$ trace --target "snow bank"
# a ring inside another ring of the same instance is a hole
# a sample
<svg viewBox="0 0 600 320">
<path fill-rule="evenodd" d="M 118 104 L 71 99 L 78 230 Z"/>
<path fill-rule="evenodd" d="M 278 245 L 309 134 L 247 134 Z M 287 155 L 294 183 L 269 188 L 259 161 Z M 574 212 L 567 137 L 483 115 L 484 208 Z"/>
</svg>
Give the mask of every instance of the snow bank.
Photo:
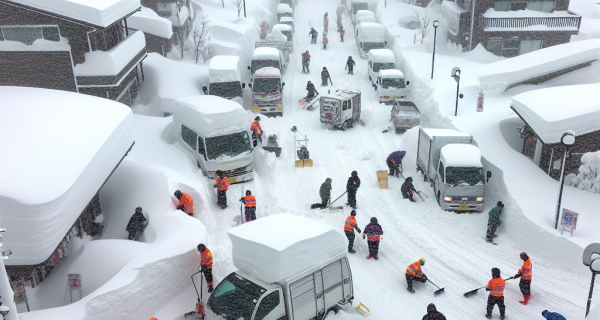
<svg viewBox="0 0 600 320">
<path fill-rule="evenodd" d="M 150 8 L 142 7 L 141 11 L 137 12 L 131 16 L 127 19 L 128 27 L 150 34 L 167 39 L 170 39 L 173 34 L 172 29 L 172 25 L 171 21 L 165 18 L 158 16 L 159 15 Z"/>
<path fill-rule="evenodd" d="M 600 303 L 596 303 L 590 310 L 590 311 L 586 318 L 588 320 L 600 320 Z"/>
<path fill-rule="evenodd" d="M 7 264 L 12 265 L 27 265 L 39 263 L 47 259 L 96 193 L 133 144 L 133 116 L 130 108 L 115 101 L 91 96 L 62 91 L 32 88 L 10 87 L 0 87 L 0 95 L 3 101 L 0 105 L 0 144 L 3 150 L 0 154 L 0 167 L 12 169 L 0 171 L 0 211 L 2 215 L 2 225 L 11 231 L 5 235 L 2 242 L 14 252 Z"/>
<path fill-rule="evenodd" d="M 195 125 L 193 129 L 199 134 L 206 138 L 211 136 L 229 134 L 244 131 L 246 123 L 247 113 L 240 104 L 234 102 L 220 97 L 208 95 L 200 95 L 179 99 L 173 102 L 173 115 L 174 119 L 186 123 L 192 123 Z M 174 127 L 174 135 L 178 134 L 180 128 Z"/>
<path fill-rule="evenodd" d="M 259 47 L 254 50 L 252 57 L 253 60 L 279 60 L 280 58 L 278 49 L 270 47 Z"/>
<path fill-rule="evenodd" d="M 404 76 L 402 72 L 396 69 L 386 69 L 379 71 L 378 75 L 382 78 L 404 78 Z"/>
<path fill-rule="evenodd" d="M 357 28 L 358 36 L 358 41 L 365 42 L 384 42 L 384 35 L 385 31 L 384 27 L 379 24 L 372 22 L 361 22 Z"/>
<path fill-rule="evenodd" d="M 271 283 L 285 280 L 307 270 L 318 267 L 327 260 L 337 255 L 345 253 L 347 249 L 344 237 L 330 226 L 315 220 L 291 214 L 285 213 L 268 216 L 231 229 L 227 233 L 233 244 L 232 254 L 235 267 L 263 281 Z"/>
<path fill-rule="evenodd" d="M 190 16 L 190 14 L 189 9 L 185 6 L 181 8 L 178 15 L 180 24 L 182 27 Z"/>
<path fill-rule="evenodd" d="M 471 136 L 468 134 L 464 133 L 457 130 L 447 129 L 442 129 L 426 128 L 422 128 L 422 129 L 429 137 L 440 136 L 451 136 L 449 137 L 456 136 Z"/>
<path fill-rule="evenodd" d="M 240 77 L 238 69 L 239 61 L 239 56 L 228 56 L 222 55 L 213 57 L 210 62 L 209 73 L 209 82 L 229 82 L 240 81 Z"/>
<path fill-rule="evenodd" d="M 493 90 L 497 88 L 505 89 L 509 85 L 562 70 L 588 61 L 597 60 L 600 55 L 600 39 L 589 39 L 548 47 L 515 57 L 492 63 L 483 66 L 477 70 L 476 74 L 479 79 L 481 88 L 487 90 Z"/>
<path fill-rule="evenodd" d="M 441 148 L 440 153 L 440 157 L 445 160 L 446 167 L 482 167 L 480 149 L 473 145 L 463 144 L 450 144 Z"/>
<path fill-rule="evenodd" d="M 107 27 L 116 21 L 122 18 L 128 14 L 138 9 L 141 5 L 139 0 L 105 0 L 101 1 L 95 0 L 55 0 L 51 1 L 45 0 L 14 0 L 14 2 L 50 12 L 103 27 Z"/>
<path fill-rule="evenodd" d="M 75 66 L 74 71 L 76 76 L 93 76 L 116 75 L 132 61 L 136 55 L 145 49 L 146 44 L 144 34 L 140 31 L 136 31 L 124 40 L 108 51 L 94 51 L 85 53 L 85 62 Z"/>
<path fill-rule="evenodd" d="M 581 190 L 586 190 L 593 193 L 600 193 L 600 150 L 595 152 L 585 153 L 581 159 L 582 164 L 579 168 L 578 175 L 570 174 L 565 177 L 565 184 L 572 186 Z"/>
<path fill-rule="evenodd" d="M 12 41 L 8 40 L 0 41 L 0 51 L 70 51 L 71 48 L 66 38 L 61 37 L 61 41 L 52 41 L 44 39 L 38 39 L 34 41 L 31 45 L 27 45 L 21 42 L 17 41 Z"/>
<path fill-rule="evenodd" d="M 557 87 L 541 89 L 519 94 L 513 97 L 512 107 L 520 116 L 535 132 L 544 143 L 558 143 L 566 130 L 574 130 L 577 136 L 600 130 L 600 83 L 589 84 Z"/>
</svg>

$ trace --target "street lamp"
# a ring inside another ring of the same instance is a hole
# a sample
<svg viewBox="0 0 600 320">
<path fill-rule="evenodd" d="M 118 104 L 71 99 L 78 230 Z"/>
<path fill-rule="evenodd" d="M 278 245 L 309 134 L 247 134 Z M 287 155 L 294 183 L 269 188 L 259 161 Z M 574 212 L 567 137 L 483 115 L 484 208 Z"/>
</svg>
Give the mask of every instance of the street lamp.
<svg viewBox="0 0 600 320">
<path fill-rule="evenodd" d="M 561 142 L 564 148 L 564 153 L 562 161 L 561 171 L 560 178 L 560 185 L 557 204 L 555 216 L 555 229 L 557 229 L 559 219 L 559 215 L 561 203 L 564 184 L 564 174 L 566 159 L 569 155 L 570 149 L 575 142 L 575 131 L 569 130 L 563 134 L 561 138 Z"/>
<path fill-rule="evenodd" d="M 457 83 L 457 94 L 456 99 L 455 116 L 457 116 L 458 100 L 459 96 L 462 100 L 463 96 L 463 94 L 459 94 L 459 88 L 461 69 L 458 67 L 454 67 L 452 70 L 451 75 Z"/>
<path fill-rule="evenodd" d="M 600 255 L 600 243 L 592 243 L 585 248 L 583 254 L 582 259 L 584 265 L 589 266 L 592 273 L 592 277 L 589 295 L 586 310 L 586 317 L 587 317 L 591 305 L 591 301 L 592 297 L 595 278 L 595 274 L 600 274 L 600 258 L 591 259 L 595 255 Z"/>
<path fill-rule="evenodd" d="M 436 45 L 436 41 L 437 27 L 439 26 L 439 22 L 440 21 L 436 20 L 433 22 L 434 32 L 434 42 L 432 58 L 432 68 L 431 79 L 433 79 L 434 69 L 435 50 Z"/>
<path fill-rule="evenodd" d="M 243 0 L 244 10 L 244 16 L 246 19 L 246 4 L 245 0 Z"/>
</svg>

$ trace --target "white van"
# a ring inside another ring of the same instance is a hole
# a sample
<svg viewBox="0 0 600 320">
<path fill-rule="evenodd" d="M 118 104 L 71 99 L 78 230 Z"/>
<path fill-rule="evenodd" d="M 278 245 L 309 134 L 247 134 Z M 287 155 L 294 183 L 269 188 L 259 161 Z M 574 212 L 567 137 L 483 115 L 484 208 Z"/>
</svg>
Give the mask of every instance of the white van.
<svg viewBox="0 0 600 320">
<path fill-rule="evenodd" d="M 368 59 L 368 75 L 373 84 L 375 84 L 380 70 L 395 69 L 395 59 L 394 55 L 392 51 L 388 49 L 372 49 L 367 53 Z"/>
<path fill-rule="evenodd" d="M 293 18 L 293 11 L 292 7 L 288 4 L 282 3 L 280 3 L 277 8 L 277 21 L 279 22 L 282 17 L 289 17 Z"/>
<path fill-rule="evenodd" d="M 222 170 L 231 183 L 253 180 L 253 163 L 251 141 L 250 135 L 246 129 L 247 121 L 247 113 L 241 105 L 221 97 L 206 95 L 199 95 L 179 99 L 173 102 L 173 132 L 175 140 L 182 142 L 184 148 L 192 152 L 203 174 L 214 179 L 216 170 Z"/>
<path fill-rule="evenodd" d="M 373 49 L 384 49 L 388 43 L 385 40 L 385 28 L 381 25 L 376 23 L 370 22 L 361 22 L 356 29 L 356 42 L 361 58 L 366 59 L 369 51 Z"/>
<path fill-rule="evenodd" d="M 217 96 L 231 100 L 240 104 L 242 104 L 242 89 L 246 86 L 240 82 L 239 61 L 239 56 L 234 56 L 218 55 L 220 56 L 215 56 L 211 59 L 209 69 L 209 87 L 203 86 L 203 92 L 207 95 L 212 95 Z"/>
<path fill-rule="evenodd" d="M 285 59 L 282 51 L 276 48 L 270 47 L 259 47 L 254 50 L 252 57 L 251 66 L 247 66 L 251 73 L 251 79 L 253 79 L 256 71 L 263 68 L 268 67 L 273 67 L 279 69 L 283 75 L 285 72 Z"/>
<path fill-rule="evenodd" d="M 387 103 L 400 100 L 405 100 L 407 97 L 407 91 L 406 86 L 409 85 L 409 81 L 405 81 L 404 77 L 402 72 L 396 69 L 387 69 L 385 70 L 380 70 L 375 82 L 374 87 L 378 94 L 380 104 L 381 103 Z"/>
</svg>

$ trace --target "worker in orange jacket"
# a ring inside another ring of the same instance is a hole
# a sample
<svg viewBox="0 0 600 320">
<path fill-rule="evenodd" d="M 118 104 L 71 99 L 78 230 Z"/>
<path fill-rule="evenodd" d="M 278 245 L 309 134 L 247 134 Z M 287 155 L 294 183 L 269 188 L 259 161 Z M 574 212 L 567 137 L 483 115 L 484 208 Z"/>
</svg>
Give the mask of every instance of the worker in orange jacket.
<svg viewBox="0 0 600 320">
<path fill-rule="evenodd" d="M 496 268 L 492 268 L 492 279 L 488 283 L 486 290 L 490 292 L 487 302 L 487 310 L 486 317 L 491 320 L 492 316 L 492 312 L 495 305 L 497 304 L 499 308 L 500 312 L 500 318 L 505 320 L 505 308 L 503 292 L 505 287 L 505 280 L 500 277 L 500 269 Z"/>
<path fill-rule="evenodd" d="M 188 214 L 188 215 L 193 216 L 194 212 L 193 200 L 191 196 L 187 193 L 184 193 L 179 190 L 176 190 L 174 194 L 177 199 L 179 200 L 179 205 L 178 203 L 177 209 L 183 211 Z"/>
<path fill-rule="evenodd" d="M 360 235 L 361 231 L 357 224 L 355 217 L 356 215 L 356 211 L 352 209 L 350 217 L 349 215 L 345 222 L 344 227 L 344 231 L 349 242 L 348 247 L 348 251 L 349 253 L 353 253 L 357 252 L 353 249 L 353 245 L 355 238 L 354 229 L 356 229 Z"/>
<path fill-rule="evenodd" d="M 256 220 L 256 201 L 255 196 L 252 195 L 250 190 L 246 190 L 246 196 L 241 198 L 240 201 L 241 202 L 245 204 L 245 214 L 246 222 L 248 222 Z"/>
<path fill-rule="evenodd" d="M 524 261 L 522 266 L 514 277 L 515 279 L 520 277 L 521 279 L 519 285 L 521 291 L 524 297 L 524 301 L 520 301 L 520 304 L 527 305 L 530 299 L 531 294 L 530 289 L 532 277 L 532 264 L 530 259 L 526 253 L 522 252 L 519 257 Z"/>
<path fill-rule="evenodd" d="M 425 284 L 427 277 L 422 271 L 422 267 L 425 263 L 425 258 L 420 258 L 419 260 L 409 265 L 406 270 L 405 276 L 408 286 L 407 290 L 412 293 L 415 293 L 413 286 L 413 280 L 419 281 Z"/>
<path fill-rule="evenodd" d="M 228 206 L 227 204 L 227 200 L 226 191 L 228 190 L 229 186 L 229 181 L 227 177 L 224 177 L 224 173 L 220 170 L 217 170 L 216 173 L 217 177 L 215 178 L 216 182 L 214 186 L 215 187 L 217 188 L 217 204 L 221 206 L 222 209 L 224 209 Z"/>
<path fill-rule="evenodd" d="M 197 249 L 201 254 L 201 258 L 199 271 L 203 272 L 204 276 L 205 276 L 208 288 L 208 291 L 210 294 L 213 290 L 213 278 L 212 273 L 213 259 L 211 251 L 203 244 L 199 244 Z"/>
<path fill-rule="evenodd" d="M 257 141 L 257 138 L 262 144 L 262 138 L 263 132 L 259 122 L 260 121 L 260 117 L 258 116 L 256 116 L 250 128 L 251 131 L 253 132 L 252 137 L 253 141 Z M 256 144 L 253 145 L 256 146 Z"/>
</svg>

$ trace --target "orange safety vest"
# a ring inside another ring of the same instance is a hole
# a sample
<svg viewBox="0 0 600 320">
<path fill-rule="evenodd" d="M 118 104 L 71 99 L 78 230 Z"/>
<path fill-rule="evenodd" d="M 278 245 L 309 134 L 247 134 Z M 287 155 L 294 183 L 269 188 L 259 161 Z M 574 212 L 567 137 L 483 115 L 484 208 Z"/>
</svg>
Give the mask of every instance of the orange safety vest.
<svg viewBox="0 0 600 320">
<path fill-rule="evenodd" d="M 179 200 L 179 206 L 183 206 L 183 211 L 189 215 L 193 215 L 194 212 L 193 201 L 192 197 L 188 194 L 186 193 L 182 193 L 182 196 Z"/>
<path fill-rule="evenodd" d="M 254 196 L 252 195 L 248 195 L 244 197 L 245 208 L 246 207 L 256 207 L 256 200 Z"/>
<path fill-rule="evenodd" d="M 259 120 L 254 120 L 252 124 L 250 130 L 254 132 L 261 137 L 262 137 L 262 130 L 258 121 Z"/>
<path fill-rule="evenodd" d="M 410 264 L 406 270 L 406 274 L 412 275 L 414 277 L 422 278 L 422 272 L 421 268 L 420 261 L 413 262 L 415 263 Z"/>
<path fill-rule="evenodd" d="M 487 288 L 490 289 L 490 295 L 495 296 L 503 296 L 503 291 L 505 286 L 505 282 L 506 281 L 501 278 L 492 278 L 488 283 Z"/>
<path fill-rule="evenodd" d="M 201 252 L 201 266 L 205 268 L 211 269 L 212 268 L 213 260 L 212 254 L 210 250 L 207 247 L 204 252 Z"/>
<path fill-rule="evenodd" d="M 367 240 L 370 241 L 380 241 L 380 236 L 378 235 L 371 235 L 367 234 Z"/>
<path fill-rule="evenodd" d="M 524 261 L 523 266 L 519 269 L 518 273 L 522 275 L 521 277 L 523 280 L 527 280 L 531 281 L 532 277 L 532 264 L 530 259 L 526 259 L 528 260 Z"/>
<path fill-rule="evenodd" d="M 216 177 L 216 184 L 218 188 L 219 191 L 224 191 L 228 190 L 229 186 L 229 181 L 227 177 L 223 177 L 222 180 L 220 177 Z"/>
<path fill-rule="evenodd" d="M 357 224 L 356 220 L 354 216 L 350 216 L 346 219 L 344 227 L 345 232 L 346 231 L 353 231 L 353 230 Z"/>
</svg>

